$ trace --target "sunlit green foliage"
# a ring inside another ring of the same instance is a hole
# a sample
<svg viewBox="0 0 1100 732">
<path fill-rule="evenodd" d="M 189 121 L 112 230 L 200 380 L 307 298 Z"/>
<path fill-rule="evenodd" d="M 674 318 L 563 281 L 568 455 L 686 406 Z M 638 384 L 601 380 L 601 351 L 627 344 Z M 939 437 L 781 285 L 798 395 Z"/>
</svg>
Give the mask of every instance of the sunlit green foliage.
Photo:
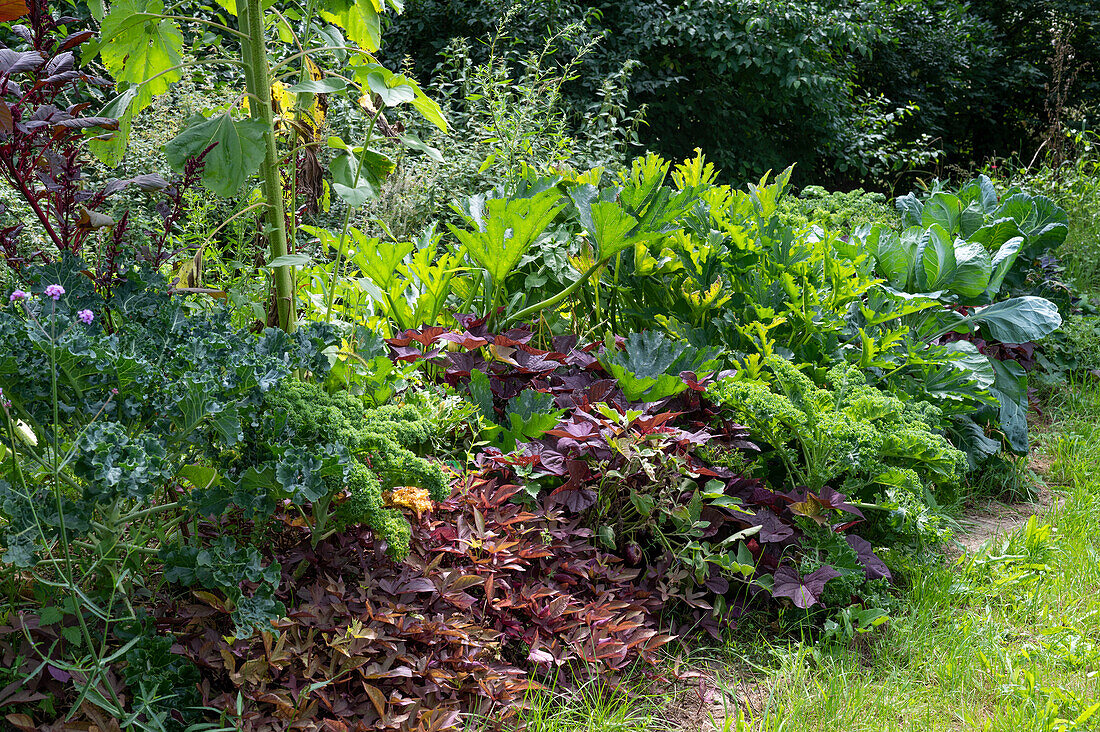
<svg viewBox="0 0 1100 732">
<path fill-rule="evenodd" d="M 824 385 L 818 386 L 787 360 L 774 356 L 764 360 L 768 370 L 762 380 L 728 379 L 719 382 L 708 392 L 774 450 L 774 455 L 784 467 L 791 488 L 804 487 L 818 493 L 826 484 L 866 498 L 889 489 L 957 485 L 966 469 L 965 457 L 939 433 L 940 412 L 928 403 L 906 403 L 870 386 L 857 368 L 838 364 L 826 373 Z"/>
</svg>

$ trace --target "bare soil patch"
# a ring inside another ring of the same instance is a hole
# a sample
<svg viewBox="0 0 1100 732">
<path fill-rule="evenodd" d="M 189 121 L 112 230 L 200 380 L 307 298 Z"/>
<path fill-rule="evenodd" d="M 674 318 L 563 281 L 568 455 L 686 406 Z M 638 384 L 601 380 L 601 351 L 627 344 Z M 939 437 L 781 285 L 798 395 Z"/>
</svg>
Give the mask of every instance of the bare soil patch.
<svg viewBox="0 0 1100 732">
<path fill-rule="evenodd" d="M 1055 498 L 1047 486 L 1042 482 L 1047 476 L 1052 460 L 1051 456 L 1035 449 L 1029 456 L 1029 468 L 1040 480 L 1034 500 L 1025 502 L 1007 503 L 994 500 L 983 500 L 968 508 L 959 520 L 962 529 L 953 537 L 954 549 L 959 552 L 974 553 L 987 541 L 1006 535 L 1024 524 L 1032 516 L 1045 512 L 1055 504 Z"/>
<path fill-rule="evenodd" d="M 1052 505 L 1051 494 L 1045 489 L 1034 502 L 1007 504 L 995 501 L 984 501 L 969 509 L 959 521 L 963 529 L 952 538 L 962 551 L 973 553 L 988 541 L 1005 535 L 1026 523 L 1029 518 L 1046 510 Z"/>
</svg>

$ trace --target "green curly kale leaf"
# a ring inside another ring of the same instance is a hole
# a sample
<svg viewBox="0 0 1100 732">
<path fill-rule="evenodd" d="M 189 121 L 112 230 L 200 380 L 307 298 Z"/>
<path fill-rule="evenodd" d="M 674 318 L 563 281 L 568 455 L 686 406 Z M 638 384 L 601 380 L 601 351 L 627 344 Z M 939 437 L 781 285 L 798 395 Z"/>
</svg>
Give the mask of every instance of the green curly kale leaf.
<svg viewBox="0 0 1100 732">
<path fill-rule="evenodd" d="M 435 431 L 434 423 L 412 405 L 390 405 L 371 409 L 358 397 L 347 392 L 327 393 L 319 385 L 288 381 L 264 395 L 264 412 L 269 416 L 262 436 L 272 444 L 290 445 L 276 470 L 286 476 L 285 489 L 301 488 L 301 494 L 313 504 L 314 510 L 326 508 L 331 497 L 344 489 L 349 497 L 336 508 L 334 519 L 337 527 L 358 524 L 366 525 L 387 541 L 391 555 L 401 557 L 407 553 L 411 527 L 400 512 L 384 505 L 383 490 L 411 484 L 424 489 L 436 501 L 447 498 L 447 483 L 439 465 L 416 455 L 412 449 L 429 443 Z M 335 455 L 340 447 L 347 451 L 341 470 L 332 469 L 333 460 L 326 461 L 321 454 Z M 326 489 L 320 491 L 316 474 L 320 475 Z M 310 466 L 317 468 L 311 475 Z"/>
<path fill-rule="evenodd" d="M 953 447 L 939 431 L 940 411 L 927 403 L 908 404 L 867 384 L 860 369 L 842 363 L 826 372 L 826 388 L 819 387 L 791 363 L 773 355 L 765 361 L 773 377 L 770 384 L 757 381 L 726 379 L 710 388 L 708 395 L 751 429 L 756 438 L 771 445 L 785 469 L 793 487 L 804 486 L 815 492 L 828 484 L 856 492 L 880 482 L 877 477 L 898 469 L 914 471 L 923 485 L 953 485 L 960 481 L 967 466 L 964 454 Z"/>
</svg>

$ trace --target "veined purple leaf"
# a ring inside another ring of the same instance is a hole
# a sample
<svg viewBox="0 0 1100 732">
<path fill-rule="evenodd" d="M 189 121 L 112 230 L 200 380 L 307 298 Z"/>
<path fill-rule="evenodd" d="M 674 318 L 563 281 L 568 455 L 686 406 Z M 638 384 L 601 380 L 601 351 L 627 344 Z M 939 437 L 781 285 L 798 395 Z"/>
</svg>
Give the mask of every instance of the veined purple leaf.
<svg viewBox="0 0 1100 732">
<path fill-rule="evenodd" d="M 847 497 L 843 494 L 828 486 L 823 487 L 819 498 L 823 503 L 831 508 L 849 513 L 863 518 L 864 516 L 860 509 L 847 502 Z"/>
<path fill-rule="evenodd" d="M 715 436 L 702 429 L 695 432 L 691 432 L 674 428 L 673 435 L 680 445 L 685 447 L 695 445 L 704 445 Z"/>
<path fill-rule="evenodd" d="M 598 363 L 598 359 L 585 351 L 573 349 L 566 354 L 564 361 L 566 365 L 589 369 Z"/>
<path fill-rule="evenodd" d="M 439 336 L 439 340 L 455 343 L 468 350 L 475 350 L 489 343 L 488 339 L 472 335 L 468 332 L 458 333 L 453 331 L 444 333 Z"/>
<path fill-rule="evenodd" d="M 46 58 L 38 51 L 31 51 L 19 52 L 6 49 L 0 49 L 0 75 L 8 76 L 27 71 L 32 71 L 42 66 Z"/>
<path fill-rule="evenodd" d="M 486 359 L 479 353 L 457 352 L 449 352 L 445 355 L 450 363 L 446 373 L 448 377 L 455 377 L 460 376 L 468 378 L 473 370 L 486 371 Z"/>
<path fill-rule="evenodd" d="M 410 362 L 425 359 L 430 359 L 440 355 L 440 351 L 434 350 L 424 353 L 415 347 L 409 346 L 391 346 L 393 360 Z"/>
<path fill-rule="evenodd" d="M 871 543 L 858 535 L 851 534 L 846 537 L 847 544 L 855 551 L 868 579 L 892 579 L 892 575 L 885 563 L 874 553 Z"/>
<path fill-rule="evenodd" d="M 818 603 L 828 581 L 841 575 L 831 567 L 826 565 L 803 577 L 792 567 L 785 565 L 776 570 L 774 576 L 773 597 L 788 597 L 795 606 L 803 609 L 808 608 Z"/>
<path fill-rule="evenodd" d="M 444 328 L 438 326 L 424 327 L 419 331 L 411 329 L 405 331 L 397 337 L 384 340 L 392 346 L 408 346 L 414 342 L 419 343 L 425 347 L 434 343 L 446 332 Z"/>
<path fill-rule="evenodd" d="M 796 491 L 782 495 L 791 501 L 790 508 L 795 514 L 808 517 L 823 525 L 829 523 L 828 511 L 837 510 L 849 513 L 863 518 L 862 512 L 856 507 L 846 502 L 846 496 L 826 485 L 818 495 L 808 490 L 802 492 Z"/>
<path fill-rule="evenodd" d="M 792 537 L 795 532 L 794 528 L 780 519 L 777 515 L 767 508 L 752 507 L 753 516 L 739 515 L 738 520 L 747 523 L 751 526 L 760 526 L 761 530 L 757 536 L 762 543 L 775 543 L 782 542 Z"/>
<path fill-rule="evenodd" d="M 506 342 L 502 345 L 527 344 L 534 335 L 528 327 L 520 327 L 508 331 L 498 336 L 496 340 L 499 343 L 503 338 Z"/>
<path fill-rule="evenodd" d="M 553 347 L 555 351 L 564 354 L 570 352 L 578 343 L 578 336 L 574 335 L 566 335 L 562 336 L 554 336 L 551 340 Z"/>
<path fill-rule="evenodd" d="M 536 440 L 536 442 L 520 443 L 516 447 L 521 446 L 527 454 L 538 458 L 538 462 L 548 474 L 559 476 L 566 475 L 566 457 L 560 452 Z"/>
<path fill-rule="evenodd" d="M 596 498 L 596 493 L 586 486 L 591 476 L 591 471 L 587 463 L 581 460 L 568 460 L 566 465 L 569 478 L 564 484 L 552 492 L 550 496 L 550 503 L 562 505 L 574 512 L 580 512 L 594 505 Z"/>
</svg>

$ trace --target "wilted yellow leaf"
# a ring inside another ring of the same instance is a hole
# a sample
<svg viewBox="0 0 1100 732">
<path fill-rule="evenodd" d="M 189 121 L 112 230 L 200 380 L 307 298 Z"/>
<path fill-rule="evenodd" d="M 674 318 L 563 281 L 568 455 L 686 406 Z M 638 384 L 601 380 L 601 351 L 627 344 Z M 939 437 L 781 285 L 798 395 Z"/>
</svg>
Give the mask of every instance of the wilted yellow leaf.
<svg viewBox="0 0 1100 732">
<path fill-rule="evenodd" d="M 394 506 L 410 509 L 416 512 L 418 516 L 422 513 L 432 510 L 433 504 L 432 500 L 427 490 L 416 486 L 401 486 L 394 489 L 389 496 L 389 503 Z"/>
</svg>

